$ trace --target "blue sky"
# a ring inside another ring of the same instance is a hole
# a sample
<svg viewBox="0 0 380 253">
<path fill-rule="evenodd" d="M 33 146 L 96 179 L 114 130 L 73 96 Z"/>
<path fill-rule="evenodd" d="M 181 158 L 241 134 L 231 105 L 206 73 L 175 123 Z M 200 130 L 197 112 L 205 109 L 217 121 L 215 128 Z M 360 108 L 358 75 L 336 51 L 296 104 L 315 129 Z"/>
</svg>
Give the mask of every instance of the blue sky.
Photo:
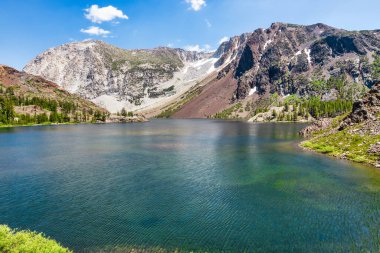
<svg viewBox="0 0 380 253">
<path fill-rule="evenodd" d="M 73 41 L 79 41 L 91 38 L 103 40 L 119 47 L 128 49 L 141 48 L 150 48 L 169 45 L 175 47 L 202 49 L 207 48 L 216 49 L 222 37 L 228 37 L 255 30 L 260 27 L 267 28 L 273 22 L 279 21 L 300 24 L 310 24 L 321 22 L 337 27 L 351 30 L 374 29 L 380 29 L 380 19 L 378 15 L 380 8 L 380 0 L 201 0 L 70 0 L 0 0 L 0 25 L 1 29 L 0 44 L 0 64 L 5 64 L 20 69 L 31 59 L 48 48 Z"/>
</svg>

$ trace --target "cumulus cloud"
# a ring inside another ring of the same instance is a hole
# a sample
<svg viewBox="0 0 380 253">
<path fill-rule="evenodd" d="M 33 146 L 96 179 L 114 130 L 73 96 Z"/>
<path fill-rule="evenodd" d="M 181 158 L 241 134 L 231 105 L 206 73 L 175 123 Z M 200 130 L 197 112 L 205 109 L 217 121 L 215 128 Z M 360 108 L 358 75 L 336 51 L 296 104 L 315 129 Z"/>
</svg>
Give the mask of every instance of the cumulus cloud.
<svg viewBox="0 0 380 253">
<path fill-rule="evenodd" d="M 206 6 L 206 1 L 204 0 L 186 0 L 186 4 L 187 3 L 191 5 L 191 9 L 195 10 L 193 11 L 198 11 L 202 9 L 202 8 Z"/>
<path fill-rule="evenodd" d="M 100 7 L 97 5 L 93 5 L 89 8 L 84 11 L 86 12 L 85 17 L 90 20 L 92 21 L 90 22 L 101 24 L 99 23 L 111 21 L 117 18 L 124 19 L 128 19 L 128 16 L 126 15 L 120 10 L 110 5 L 106 7 Z"/>
<path fill-rule="evenodd" d="M 229 39 L 226 35 L 225 37 L 221 38 L 219 42 L 219 44 L 221 44 L 230 40 Z"/>
<path fill-rule="evenodd" d="M 79 30 L 83 33 L 85 33 L 91 35 L 98 36 L 107 37 L 107 35 L 111 33 L 111 32 L 95 26 L 91 26 L 86 29 L 83 29 Z"/>
<path fill-rule="evenodd" d="M 211 46 L 207 44 L 206 43 L 203 47 L 198 44 L 194 45 L 187 45 L 183 48 L 188 51 L 204 52 L 208 52 L 212 51 L 211 48 Z"/>
</svg>

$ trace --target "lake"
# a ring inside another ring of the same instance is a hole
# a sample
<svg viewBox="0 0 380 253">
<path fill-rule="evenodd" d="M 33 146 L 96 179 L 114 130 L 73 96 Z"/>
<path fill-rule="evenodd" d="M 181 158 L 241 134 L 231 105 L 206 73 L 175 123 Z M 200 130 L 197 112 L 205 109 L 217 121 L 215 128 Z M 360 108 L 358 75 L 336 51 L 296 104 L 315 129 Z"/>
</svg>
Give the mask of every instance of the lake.
<svg viewBox="0 0 380 253">
<path fill-rule="evenodd" d="M 153 120 L 147 123 L 49 126 L 0 129 L 0 223 L 16 228 L 40 231 L 78 252 L 116 248 L 151 248 L 156 247 L 169 250 L 224 252 L 352 252 L 366 251 L 375 252 L 380 251 L 380 171 L 374 168 L 335 159 L 301 150 L 297 145 L 301 139 L 297 132 L 306 125 L 300 124 L 256 124 L 241 122 L 205 120 Z"/>
</svg>

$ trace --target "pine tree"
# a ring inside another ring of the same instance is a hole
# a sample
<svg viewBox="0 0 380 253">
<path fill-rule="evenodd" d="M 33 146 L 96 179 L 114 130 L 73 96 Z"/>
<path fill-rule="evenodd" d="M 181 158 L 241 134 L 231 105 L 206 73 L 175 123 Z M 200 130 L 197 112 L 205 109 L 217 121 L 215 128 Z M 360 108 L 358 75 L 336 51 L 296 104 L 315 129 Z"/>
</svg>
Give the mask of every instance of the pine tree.
<svg viewBox="0 0 380 253">
<path fill-rule="evenodd" d="M 125 108 L 122 108 L 121 113 L 122 116 L 126 117 L 127 115 L 127 110 L 126 112 Z"/>
</svg>

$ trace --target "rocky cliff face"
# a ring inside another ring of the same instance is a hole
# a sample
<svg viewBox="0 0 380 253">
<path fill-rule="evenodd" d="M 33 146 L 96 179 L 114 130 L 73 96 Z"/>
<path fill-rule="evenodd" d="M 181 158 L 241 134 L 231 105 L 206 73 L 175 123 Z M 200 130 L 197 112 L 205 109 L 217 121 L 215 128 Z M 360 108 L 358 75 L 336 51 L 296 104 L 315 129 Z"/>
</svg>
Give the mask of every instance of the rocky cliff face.
<svg viewBox="0 0 380 253">
<path fill-rule="evenodd" d="M 213 69 L 216 60 L 206 53 L 191 52 L 180 49 L 160 48 L 149 50 L 125 50 L 112 46 L 100 41 L 87 41 L 67 44 L 48 50 L 38 56 L 25 66 L 24 71 L 32 74 L 39 75 L 58 84 L 67 90 L 104 105 L 115 112 L 124 107 L 128 109 L 136 109 L 148 104 L 153 99 L 169 96 L 184 88 L 178 86 L 203 76 Z"/>
<path fill-rule="evenodd" d="M 355 130 L 356 133 L 376 135 L 380 135 L 380 83 L 376 83 L 371 89 L 363 98 L 364 99 L 359 100 L 354 103 L 352 112 L 346 117 L 340 125 L 338 130 L 342 131 L 343 130 L 357 125 L 361 126 Z"/>
<path fill-rule="evenodd" d="M 371 75 L 369 65 L 373 60 L 373 54 L 380 51 L 380 31 L 366 31 L 350 32 L 320 24 L 306 26 L 278 23 L 273 23 L 269 29 L 259 29 L 251 33 L 244 35 L 235 51 L 239 52 L 238 57 L 220 72 L 219 78 L 223 78 L 231 70 L 238 81 L 238 87 L 235 94 L 236 99 L 242 99 L 248 96 L 250 89 L 256 88 L 262 94 L 266 92 L 277 93 L 281 95 L 298 94 L 302 96 L 317 95 L 319 87 L 312 87 L 312 81 L 329 79 L 331 77 L 344 77 L 349 82 L 370 87 L 375 81 Z M 223 44 L 218 51 L 227 52 L 231 41 Z M 324 90 L 326 97 L 333 90 Z"/>
</svg>

